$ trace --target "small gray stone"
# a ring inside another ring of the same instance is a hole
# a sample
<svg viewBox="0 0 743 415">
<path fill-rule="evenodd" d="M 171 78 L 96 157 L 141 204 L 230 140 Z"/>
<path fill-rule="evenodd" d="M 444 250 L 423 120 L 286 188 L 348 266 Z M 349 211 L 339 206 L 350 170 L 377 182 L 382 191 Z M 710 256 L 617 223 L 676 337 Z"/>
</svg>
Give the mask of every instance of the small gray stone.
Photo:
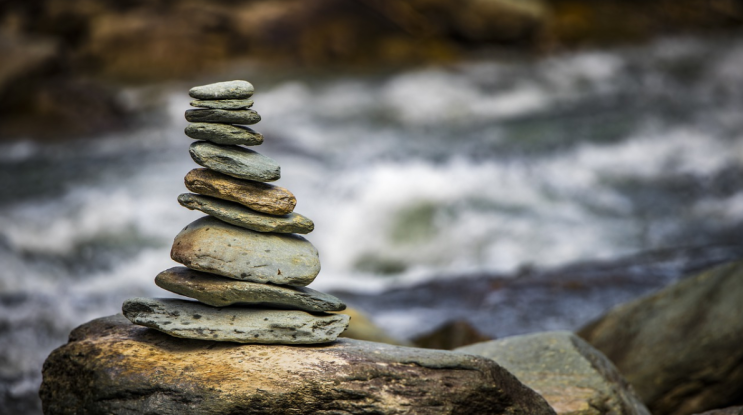
<svg viewBox="0 0 743 415">
<path fill-rule="evenodd" d="M 324 314 L 314 315 L 298 310 L 272 310 L 236 307 L 215 308 L 192 301 L 171 299 L 132 298 L 125 301 L 122 307 L 123 314 L 133 323 L 158 330 L 175 337 L 204 340 L 262 344 L 312 344 L 333 342 L 348 325 L 349 317 L 342 314 Z"/>
<path fill-rule="evenodd" d="M 189 137 L 199 140 L 205 140 L 222 145 L 246 145 L 250 146 L 263 144 L 264 138 L 262 134 L 248 127 L 236 125 L 209 123 L 192 123 L 187 126 L 184 133 Z"/>
<path fill-rule="evenodd" d="M 285 309 L 297 309 L 312 312 L 341 311 L 347 308 L 337 297 L 305 287 L 281 286 L 234 280 L 210 274 L 192 270 L 185 267 L 173 267 L 157 275 L 155 282 L 159 287 L 181 295 L 193 298 L 203 303 L 217 307 L 222 307 L 237 304 L 271 307 Z"/>
<path fill-rule="evenodd" d="M 177 201 L 183 206 L 192 210 L 198 210 L 230 224 L 255 231 L 260 232 L 293 233 L 308 234 L 314 229 L 314 223 L 309 219 L 295 212 L 284 216 L 274 216 L 254 211 L 236 203 L 226 201 L 210 197 L 193 194 L 180 194 Z"/>
<path fill-rule="evenodd" d="M 208 108 L 211 109 L 218 109 L 235 110 L 251 108 L 255 102 L 249 99 L 241 100 L 230 99 L 228 100 L 194 100 L 190 102 L 190 105 L 194 107 Z"/>
<path fill-rule="evenodd" d="M 233 110 L 211 109 L 192 109 L 186 111 L 185 116 L 186 120 L 190 122 L 218 123 L 239 124 L 257 124 L 261 119 L 260 115 L 255 110 Z"/>
<path fill-rule="evenodd" d="M 200 86 L 193 87 L 189 91 L 190 96 L 197 99 L 210 100 L 239 99 L 243 99 L 251 97 L 254 93 L 254 89 L 253 85 L 246 81 L 242 80 L 236 80 L 232 81 L 221 82 Z"/>
<path fill-rule="evenodd" d="M 189 152 L 193 160 L 199 165 L 230 176 L 242 179 L 264 182 L 274 181 L 280 179 L 280 167 L 277 162 L 252 150 L 236 146 L 221 146 L 203 141 L 193 142 L 189 148 Z"/>
<path fill-rule="evenodd" d="M 317 251 L 312 244 L 300 236 L 293 234 L 259 233 L 231 225 L 214 218 L 207 216 L 190 223 L 176 236 L 171 252 L 172 259 L 192 269 L 217 274 L 234 279 L 262 283 L 272 283 L 282 285 L 306 286 L 311 283 L 320 271 L 320 263 Z"/>
</svg>

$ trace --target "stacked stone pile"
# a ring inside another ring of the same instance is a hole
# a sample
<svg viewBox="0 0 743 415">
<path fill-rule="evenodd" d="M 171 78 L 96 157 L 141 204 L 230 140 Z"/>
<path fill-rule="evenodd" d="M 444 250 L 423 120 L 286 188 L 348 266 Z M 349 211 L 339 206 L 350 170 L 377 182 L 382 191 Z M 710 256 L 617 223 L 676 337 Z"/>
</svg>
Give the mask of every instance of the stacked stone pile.
<svg viewBox="0 0 743 415">
<path fill-rule="evenodd" d="M 172 259 L 184 265 L 161 272 L 155 279 L 157 285 L 166 290 L 198 300 L 132 298 L 123 304 L 124 315 L 135 324 L 156 329 L 176 337 L 207 340 L 273 344 L 313 344 L 333 341 L 348 326 L 348 315 L 327 313 L 343 310 L 346 306 L 336 297 L 307 288 L 320 271 L 318 252 L 310 242 L 298 235 L 310 233 L 315 226 L 310 219 L 293 212 L 297 200 L 289 190 L 266 183 L 280 179 L 280 166 L 273 160 L 243 146 L 261 145 L 263 135 L 245 126 L 259 122 L 261 118 L 252 108 L 253 85 L 245 81 L 230 81 L 192 88 L 188 94 L 195 99 L 190 105 L 199 108 L 186 111 L 186 119 L 191 123 L 185 130 L 186 135 L 197 140 L 188 149 L 193 160 L 204 168 L 191 170 L 185 177 L 185 186 L 194 193 L 179 195 L 178 200 L 183 207 L 204 212 L 208 215 L 189 224 L 176 236 L 171 252 Z"/>
</svg>

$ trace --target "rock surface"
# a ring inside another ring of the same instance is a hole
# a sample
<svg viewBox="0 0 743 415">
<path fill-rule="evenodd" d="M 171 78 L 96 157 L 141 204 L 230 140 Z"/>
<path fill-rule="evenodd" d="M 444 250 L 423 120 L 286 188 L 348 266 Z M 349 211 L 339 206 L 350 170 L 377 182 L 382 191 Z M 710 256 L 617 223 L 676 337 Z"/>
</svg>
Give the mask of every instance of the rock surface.
<svg viewBox="0 0 743 415">
<path fill-rule="evenodd" d="M 598 320 L 583 328 L 578 334 L 607 356 L 633 386 L 654 415 L 684 415 L 739 404 L 743 391 L 743 321 L 740 314 L 743 295 L 743 262 L 733 262 L 686 279 L 655 294 L 617 307 Z"/>
<path fill-rule="evenodd" d="M 197 99 L 208 100 L 246 99 L 252 96 L 254 92 L 254 88 L 252 84 L 243 80 L 236 80 L 232 81 L 219 82 L 206 85 L 193 87 L 189 91 L 190 96 Z"/>
<path fill-rule="evenodd" d="M 246 145 L 250 146 L 263 144 L 264 139 L 263 135 L 248 127 L 235 125 L 209 123 L 191 123 L 185 129 L 185 134 L 193 139 L 210 141 L 216 144 L 227 145 Z"/>
<path fill-rule="evenodd" d="M 256 211 L 274 215 L 285 215 L 291 213 L 295 208 L 297 201 L 293 194 L 285 188 L 260 182 L 240 180 L 208 169 L 194 169 L 187 174 L 184 179 L 186 187 L 192 192 L 238 203 Z"/>
<path fill-rule="evenodd" d="M 172 338 L 157 331 L 133 325 L 120 316 L 112 316 L 92 321 L 74 330 L 68 343 L 54 351 L 45 362 L 40 394 L 45 414 L 102 414 L 127 415 L 141 414 L 182 415 L 244 414 L 267 415 L 311 414 L 318 415 L 343 414 L 372 414 L 387 415 L 408 413 L 431 414 L 523 414 L 540 415 L 554 414 L 544 400 L 491 360 L 449 352 L 407 348 L 343 339 L 329 345 L 309 347 L 230 344 Z"/>
<path fill-rule="evenodd" d="M 312 232 L 314 224 L 311 220 L 295 212 L 284 216 L 274 216 L 254 211 L 238 204 L 210 197 L 191 194 L 181 194 L 178 198 L 179 203 L 188 209 L 201 211 L 230 224 L 259 232 L 294 233 L 306 234 Z"/>
<path fill-rule="evenodd" d="M 522 382 L 542 395 L 558 414 L 583 415 L 650 415 L 647 409 L 639 400 L 632 389 L 607 358 L 584 341 L 570 332 L 546 332 L 529 335 L 516 336 L 476 344 L 456 349 L 458 352 L 477 355 L 491 358 L 514 375 Z"/>
<path fill-rule="evenodd" d="M 197 220 L 188 225 L 176 236 L 171 252 L 172 259 L 192 269 L 216 274 L 235 279 L 261 283 L 271 283 L 285 285 L 305 286 L 311 283 L 320 271 L 320 265 L 318 253 L 314 246 L 302 237 L 291 234 L 260 233 L 237 227 L 208 216 Z"/>
<path fill-rule="evenodd" d="M 280 179 L 280 167 L 277 162 L 254 151 L 236 146 L 221 146 L 204 141 L 196 141 L 189 148 L 189 152 L 193 160 L 199 165 L 236 178 L 266 182 L 274 181 Z"/>
<path fill-rule="evenodd" d="M 730 407 L 722 409 L 717 409 L 705 412 L 697 415 L 743 415 L 743 406 L 737 406 L 733 407 Z"/>
<path fill-rule="evenodd" d="M 238 281 L 181 267 L 173 267 L 157 275 L 155 282 L 159 287 L 181 295 L 193 298 L 203 303 L 216 307 L 222 307 L 234 304 L 258 305 L 286 309 L 296 309 L 314 312 L 337 311 L 345 310 L 346 306 L 337 297 L 305 287 L 296 287 Z"/>
<path fill-rule="evenodd" d="M 253 110 L 233 110 L 211 109 L 191 109 L 186 111 L 185 116 L 186 120 L 190 122 L 211 123 L 245 124 L 251 125 L 260 122 L 261 118 L 259 114 Z"/>
<path fill-rule="evenodd" d="M 229 99 L 227 100 L 194 100 L 190 102 L 191 106 L 204 108 L 215 109 L 245 109 L 253 107 L 254 102 L 253 100 L 245 99 L 241 100 L 237 99 Z"/>
<path fill-rule="evenodd" d="M 125 301 L 122 307 L 123 314 L 133 323 L 155 329 L 176 337 L 203 340 L 263 344 L 315 344 L 332 342 L 348 326 L 349 316 L 334 314 L 311 314 L 298 310 L 275 310 L 244 307 L 234 307 L 216 308 L 193 301 L 173 299 L 133 298 Z"/>
</svg>

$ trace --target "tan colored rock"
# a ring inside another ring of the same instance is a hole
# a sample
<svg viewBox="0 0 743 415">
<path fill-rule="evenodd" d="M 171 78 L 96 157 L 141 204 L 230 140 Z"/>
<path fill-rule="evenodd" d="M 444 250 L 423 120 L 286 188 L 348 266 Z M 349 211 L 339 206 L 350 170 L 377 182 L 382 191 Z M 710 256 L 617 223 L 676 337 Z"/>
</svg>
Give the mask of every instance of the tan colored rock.
<svg viewBox="0 0 743 415">
<path fill-rule="evenodd" d="M 297 201 L 293 194 L 284 188 L 266 183 L 237 179 L 208 169 L 193 169 L 185 177 L 185 185 L 192 192 L 238 203 L 258 212 L 276 215 L 285 215 L 292 212 L 296 205 Z"/>
<path fill-rule="evenodd" d="M 349 307 L 338 314 L 345 314 L 351 317 L 348 328 L 339 336 L 351 339 L 368 341 L 384 343 L 393 345 L 410 346 L 408 342 L 395 338 L 390 335 L 383 329 L 371 321 L 370 318 L 360 311 L 354 308 Z"/>
</svg>

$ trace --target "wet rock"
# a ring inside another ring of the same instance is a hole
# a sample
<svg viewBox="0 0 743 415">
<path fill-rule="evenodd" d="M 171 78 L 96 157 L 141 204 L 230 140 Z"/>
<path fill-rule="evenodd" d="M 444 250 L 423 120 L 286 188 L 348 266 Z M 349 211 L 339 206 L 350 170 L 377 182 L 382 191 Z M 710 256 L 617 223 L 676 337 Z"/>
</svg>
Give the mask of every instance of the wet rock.
<svg viewBox="0 0 743 415">
<path fill-rule="evenodd" d="M 431 332 L 417 337 L 412 340 L 413 344 L 417 347 L 448 350 L 452 350 L 463 346 L 486 341 L 493 339 L 481 333 L 466 320 L 456 320 L 445 323 Z"/>
<path fill-rule="evenodd" d="M 150 413 L 165 415 L 189 414 L 200 415 L 249 413 L 259 415 L 318 414 L 374 414 L 387 415 L 407 413 L 434 414 L 555 414 L 544 400 L 491 360 L 457 353 L 400 347 L 343 339 L 331 344 L 311 347 L 222 343 L 173 338 L 156 331 L 133 325 L 119 315 L 92 321 L 74 330 L 68 343 L 54 351 L 45 362 L 40 395 L 46 415 L 93 413 L 124 415 Z"/>
<path fill-rule="evenodd" d="M 253 107 L 254 102 L 253 100 L 245 99 L 241 100 L 235 99 L 230 99 L 228 100 L 194 100 L 190 102 L 191 106 L 204 108 L 215 109 L 235 110 L 246 109 Z"/>
<path fill-rule="evenodd" d="M 185 134 L 193 139 L 209 141 L 216 144 L 225 145 L 246 145 L 251 146 L 263 144 L 264 137 L 259 133 L 248 127 L 236 125 L 209 123 L 191 123 L 185 129 Z"/>
<path fill-rule="evenodd" d="M 297 201 L 293 194 L 286 189 L 282 187 L 260 182 L 240 180 L 208 169 L 194 169 L 187 174 L 184 179 L 186 187 L 192 192 L 238 203 L 256 211 L 274 215 L 285 215 L 291 213 L 295 208 Z"/>
<path fill-rule="evenodd" d="M 297 235 L 291 234 L 260 233 L 237 227 L 208 216 L 197 220 L 188 225 L 176 236 L 171 252 L 172 259 L 192 269 L 216 274 L 239 280 L 286 285 L 306 286 L 311 283 L 320 271 L 320 265 L 318 253 L 314 246 L 305 239 Z"/>
<path fill-rule="evenodd" d="M 221 146 L 203 141 L 199 141 L 192 144 L 189 148 L 189 152 L 193 160 L 200 165 L 230 176 L 243 179 L 264 182 L 274 181 L 280 179 L 280 167 L 277 162 L 252 150 L 236 146 Z"/>
<path fill-rule="evenodd" d="M 254 92 L 254 88 L 252 84 L 243 80 L 230 81 L 220 82 L 194 87 L 189 90 L 189 95 L 194 98 L 204 100 L 236 100 L 250 98 Z"/>
<path fill-rule="evenodd" d="M 670 286 L 655 294 L 617 307 L 601 318 L 580 330 L 578 334 L 607 356 L 633 386 L 653 414 L 666 415 L 692 414 L 739 403 L 743 392 L 743 321 L 740 317 L 743 294 L 743 261 L 723 265 Z"/>
<path fill-rule="evenodd" d="M 241 307 L 231 307 L 217 308 L 191 301 L 172 299 L 134 298 L 125 301 L 122 307 L 123 314 L 133 323 L 155 329 L 179 338 L 261 344 L 312 344 L 333 342 L 348 325 L 349 316 L 334 314 L 311 314 L 298 310 L 276 310 Z"/>
<path fill-rule="evenodd" d="M 312 312 L 341 311 L 347 307 L 334 296 L 305 287 L 280 286 L 269 284 L 254 283 L 245 281 L 238 281 L 181 267 L 174 267 L 162 272 L 156 276 L 155 282 L 159 287 L 181 295 L 193 298 L 203 303 L 216 307 L 222 307 L 235 304 L 256 305 L 287 309 L 298 309 Z"/>
<path fill-rule="evenodd" d="M 210 197 L 191 194 L 180 194 L 178 200 L 182 206 L 192 210 L 196 209 L 230 224 L 259 232 L 294 233 L 306 234 L 312 232 L 314 224 L 311 220 L 297 213 L 292 213 L 282 216 L 274 216 L 254 211 L 238 204 Z"/>
<path fill-rule="evenodd" d="M 261 119 L 260 115 L 255 110 L 234 110 L 212 109 L 192 109 L 186 111 L 185 116 L 186 120 L 190 122 L 211 123 L 245 124 L 249 125 L 258 123 Z"/>
<path fill-rule="evenodd" d="M 457 352 L 477 355 L 491 358 L 514 375 L 522 382 L 543 396 L 558 414 L 583 415 L 651 415 L 639 400 L 630 386 L 607 358 L 587 343 L 570 332 L 546 332 L 529 335 L 516 336 L 472 345 L 456 349 Z"/>
</svg>

